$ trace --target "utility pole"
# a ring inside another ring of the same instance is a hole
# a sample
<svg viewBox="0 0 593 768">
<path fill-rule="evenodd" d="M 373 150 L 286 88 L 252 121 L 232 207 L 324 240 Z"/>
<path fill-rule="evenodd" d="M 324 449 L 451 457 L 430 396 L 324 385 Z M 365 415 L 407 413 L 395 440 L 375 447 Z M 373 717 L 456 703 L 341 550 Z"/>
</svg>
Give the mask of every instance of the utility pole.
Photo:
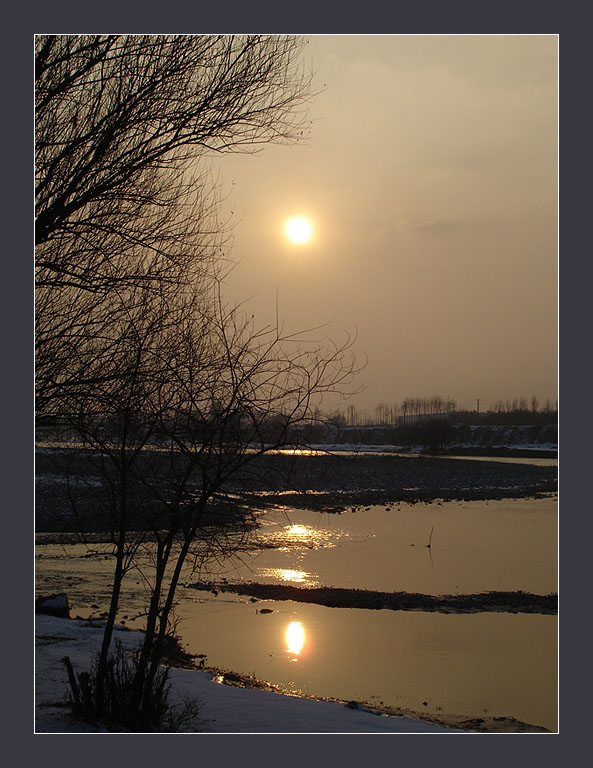
<svg viewBox="0 0 593 768">
<path fill-rule="evenodd" d="M 477 410 L 476 408 L 478 415 L 480 411 L 480 401 L 478 397 L 477 402 Z"/>
</svg>

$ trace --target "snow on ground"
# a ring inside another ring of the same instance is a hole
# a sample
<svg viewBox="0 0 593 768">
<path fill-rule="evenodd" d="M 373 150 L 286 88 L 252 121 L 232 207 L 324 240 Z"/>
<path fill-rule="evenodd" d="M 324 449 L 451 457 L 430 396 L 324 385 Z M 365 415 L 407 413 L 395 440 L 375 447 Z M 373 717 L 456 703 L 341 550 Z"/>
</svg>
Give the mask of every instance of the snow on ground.
<svg viewBox="0 0 593 768">
<path fill-rule="evenodd" d="M 200 704 L 200 718 L 194 731 L 212 733 L 460 733 L 407 717 L 395 717 L 379 714 L 364 708 L 352 709 L 340 703 L 320 701 L 259 690 L 240 688 L 214 682 L 212 672 L 171 668 L 170 680 L 173 698 L 195 697 Z M 89 622 L 38 615 L 36 619 L 36 645 L 35 678 L 36 682 L 35 733 L 94 733 L 107 730 L 75 721 L 63 703 L 67 686 L 67 674 L 62 659 L 69 656 L 76 672 L 88 669 L 92 654 L 98 649 L 102 635 L 102 626 L 89 626 Z M 114 633 L 126 649 L 138 645 L 138 632 L 120 630 Z"/>
</svg>

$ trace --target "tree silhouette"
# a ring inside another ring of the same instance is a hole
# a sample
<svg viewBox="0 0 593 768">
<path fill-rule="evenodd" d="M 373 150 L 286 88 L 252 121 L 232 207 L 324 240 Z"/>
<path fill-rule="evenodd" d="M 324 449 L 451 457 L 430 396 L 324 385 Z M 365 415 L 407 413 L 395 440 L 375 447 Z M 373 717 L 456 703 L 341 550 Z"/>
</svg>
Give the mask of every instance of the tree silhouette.
<svg viewBox="0 0 593 768">
<path fill-rule="evenodd" d="M 104 519 L 115 557 L 113 589 L 101 650 L 92 674 L 69 675 L 79 712 L 97 719 L 108 715 L 111 641 L 123 582 L 148 547 L 152 563 L 144 578 L 149 587 L 145 640 L 135 663 L 125 714 L 127 727 L 150 727 L 155 691 L 162 682 L 157 674 L 182 569 L 213 553 L 231 552 L 248 521 L 248 509 L 224 499 L 230 483 L 244 482 L 261 455 L 286 442 L 291 428 L 308 422 L 321 394 L 347 387 L 355 370 L 350 341 L 318 343 L 313 335 L 289 335 L 279 327 L 260 329 L 237 308 L 224 305 L 220 286 L 228 267 L 225 224 L 218 219 L 219 188 L 203 161 L 214 153 L 252 150 L 269 141 L 297 141 L 304 133 L 309 80 L 297 58 L 303 42 L 296 37 L 258 36 L 40 36 L 36 38 L 36 400 L 39 424 L 59 418 L 89 452 L 96 485 L 91 513 Z M 264 427 L 273 417 L 279 425 L 272 444 L 266 440 Z M 85 503 L 71 494 L 83 521 Z"/>
</svg>

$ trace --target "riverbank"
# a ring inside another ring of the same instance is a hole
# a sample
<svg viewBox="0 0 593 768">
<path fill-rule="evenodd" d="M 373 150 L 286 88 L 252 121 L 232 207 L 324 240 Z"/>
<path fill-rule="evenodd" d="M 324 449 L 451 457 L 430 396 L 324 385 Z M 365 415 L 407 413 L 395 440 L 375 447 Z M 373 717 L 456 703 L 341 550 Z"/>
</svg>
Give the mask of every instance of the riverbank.
<svg viewBox="0 0 593 768">
<path fill-rule="evenodd" d="M 204 669 L 188 668 L 187 655 L 180 662 L 170 659 L 171 700 L 176 704 L 188 698 L 196 700 L 198 711 L 193 722 L 186 725 L 184 732 L 206 734 L 315 733 L 358 734 L 381 733 L 420 734 L 503 733 L 547 733 L 546 729 L 524 723 L 514 718 L 482 716 L 468 717 L 444 713 L 436 715 L 382 705 L 368 705 L 363 702 L 289 695 L 270 684 L 252 677 L 214 668 Z M 76 720 L 64 703 L 67 686 L 67 674 L 62 659 L 68 655 L 76 671 L 88 669 L 93 654 L 98 650 L 102 635 L 102 625 L 96 622 L 39 615 L 36 619 L 36 678 L 35 733 L 99 733 L 122 732 L 115 726 L 91 724 Z M 114 634 L 126 649 L 131 650 L 139 643 L 139 633 L 119 627 Z"/>
<path fill-rule="evenodd" d="M 246 685 L 246 678 L 213 670 L 170 668 L 171 700 L 180 704 L 187 696 L 197 701 L 198 713 L 193 722 L 186 725 L 185 732 L 209 734 L 222 733 L 458 733 L 462 725 L 453 730 L 440 723 L 416 718 L 410 715 L 390 713 L 358 703 L 315 699 L 283 694 L 267 686 Z M 35 733 L 106 733 L 119 731 L 115 726 L 95 725 L 75 720 L 64 703 L 67 686 L 67 671 L 61 659 L 68 655 L 76 671 L 88 669 L 93 653 L 99 649 L 103 628 L 96 623 L 46 616 L 36 616 L 36 686 Z M 139 643 L 139 632 L 125 631 L 120 626 L 114 635 L 130 651 Z"/>
<path fill-rule="evenodd" d="M 225 503 L 248 509 L 261 509 L 278 503 L 330 512 L 339 512 L 349 507 L 401 502 L 464 501 L 528 497 L 557 492 L 558 467 L 495 461 L 481 461 L 423 456 L 401 456 L 385 454 L 365 454 L 355 455 L 333 454 L 312 455 L 295 453 L 261 455 L 234 474 L 224 490 L 226 494 Z M 87 532 L 110 530 L 110 522 L 101 501 L 103 486 L 100 457 L 89 450 L 63 449 L 41 449 L 36 455 L 36 531 L 68 533 L 83 530 Z M 65 500 L 66 493 L 76 498 L 76 517 Z M 158 461 L 158 452 L 150 451 L 150 462 Z M 142 526 L 142 520 L 130 524 Z"/>
<path fill-rule="evenodd" d="M 368 615 L 369 621 L 359 622 L 355 630 L 361 633 L 360 645 L 371 650 L 377 649 L 375 640 L 371 641 L 371 630 L 380 619 L 381 625 L 397 617 L 398 627 L 382 628 L 377 638 L 393 637 L 396 642 L 401 636 L 402 627 L 410 632 L 417 632 L 416 623 L 430 632 L 444 633 L 446 647 L 457 647 L 458 640 L 455 629 L 457 625 L 464 626 L 464 647 L 454 661 L 462 670 L 474 657 L 480 660 L 480 670 L 491 664 L 497 675 L 506 664 L 504 657 L 498 657 L 496 665 L 484 651 L 484 643 L 478 635 L 488 627 L 488 638 L 497 634 L 499 625 L 503 633 L 514 631 L 516 623 L 521 622 L 521 638 L 530 636 L 524 625 L 526 621 L 536 624 L 540 620 L 547 621 L 546 634 L 555 620 L 555 616 L 509 616 L 504 613 L 556 613 L 557 601 L 554 595 L 546 595 L 555 589 L 554 585 L 546 584 L 542 587 L 519 574 L 495 584 L 491 578 L 467 581 L 465 572 L 457 572 L 455 562 L 472 563 L 477 559 L 481 568 L 485 557 L 479 545 L 482 528 L 473 525 L 497 518 L 490 504 L 488 515 L 474 513 L 474 505 L 457 504 L 457 501 L 484 500 L 477 503 L 488 509 L 488 499 L 519 499 L 523 497 L 540 498 L 536 503 L 554 505 L 554 500 L 541 498 L 549 495 L 553 497 L 557 488 L 557 467 L 486 460 L 469 460 L 421 456 L 367 455 L 347 455 L 274 454 L 254 460 L 249 472 L 233 478 L 233 486 L 227 487 L 227 496 L 221 500 L 236 514 L 244 514 L 257 525 L 271 516 L 284 514 L 283 509 L 300 508 L 302 513 L 293 510 L 289 519 L 253 528 L 257 531 L 254 552 L 262 552 L 258 565 L 262 572 L 247 577 L 257 582 L 264 582 L 271 578 L 269 569 L 281 567 L 288 573 L 318 580 L 322 584 L 358 588 L 340 590 L 340 595 L 330 587 L 321 595 L 307 595 L 316 599 L 306 608 L 307 616 L 316 611 L 334 611 L 324 605 L 331 605 L 355 609 L 369 607 L 367 591 L 372 591 L 378 608 L 389 607 L 393 610 L 361 611 Z M 109 536 L 104 513 L 100 506 L 101 479 L 96 458 L 91 452 L 54 451 L 42 450 L 39 454 L 37 464 L 38 485 L 37 508 L 37 527 L 40 545 L 55 540 L 61 543 L 70 536 L 77 540 L 79 526 L 87 533 L 87 541 L 103 541 Z M 242 598 L 247 610 L 235 609 L 232 600 L 220 611 L 218 601 L 226 602 L 222 595 L 218 598 L 208 597 L 215 602 L 216 621 L 210 621 L 210 607 L 206 601 L 204 610 L 198 611 L 204 621 L 201 627 L 214 627 L 212 638 L 199 637 L 186 639 L 187 647 L 206 656 L 211 665 L 228 665 L 233 671 L 213 667 L 192 672 L 209 675 L 202 684 L 209 699 L 213 689 L 235 687 L 257 688 L 259 692 L 282 695 L 265 681 L 272 680 L 290 692 L 292 687 L 278 673 L 278 667 L 285 655 L 281 648 L 276 657 L 274 645 L 263 661 L 252 667 L 248 649 L 245 660 L 236 648 L 220 652 L 220 636 L 236 633 L 242 638 L 252 637 L 257 649 L 267 648 L 270 642 L 258 640 L 260 629 L 267 631 L 276 621 L 278 632 L 283 631 L 283 606 L 271 603 L 251 605 L 248 598 Z M 432 722 L 472 731 L 539 732 L 545 729 L 529 726 L 513 718 L 554 728 L 554 717 L 542 717 L 538 707 L 529 706 L 514 708 L 507 700 L 493 707 L 490 698 L 482 696 L 479 700 L 443 702 L 443 691 L 457 687 L 459 678 L 436 683 L 436 670 L 430 670 L 417 693 L 409 694 L 417 678 L 430 668 L 423 656 L 421 667 L 405 685 L 400 675 L 389 690 L 406 689 L 405 705 L 414 708 L 412 719 L 419 716 L 417 710 L 423 710 L 423 723 L 436 716 Z M 401 715 L 401 710 L 375 706 L 381 699 L 392 707 L 402 704 L 402 700 L 385 695 L 383 683 L 373 678 L 372 685 L 334 686 L 331 679 L 319 689 L 312 689 L 299 682 L 300 690 L 308 695 L 352 697 L 374 703 L 372 707 L 362 702 L 351 704 L 358 712 L 369 714 L 369 709 L 379 711 L 381 715 L 371 713 L 372 717 Z M 330 556 L 339 548 L 326 548 L 321 545 L 327 536 L 347 546 L 351 563 L 361 563 L 357 548 L 369 549 L 369 541 L 373 540 L 384 547 L 386 553 L 395 563 L 384 576 L 375 567 L 375 560 L 361 572 L 373 574 L 363 583 L 350 580 L 347 574 L 335 573 L 340 563 Z M 83 617 L 101 615 L 100 587 L 109 590 L 110 566 L 101 550 L 96 552 L 82 552 L 79 557 L 91 558 L 84 561 L 83 594 L 85 588 L 89 594 L 78 598 L 78 603 L 87 606 L 77 614 Z M 531 561 L 535 555 L 531 548 L 521 548 L 523 530 L 515 528 L 522 520 L 532 520 L 512 509 L 504 530 L 515 532 L 509 538 L 519 542 L 520 557 L 516 558 L 504 548 L 509 563 L 522 561 L 524 552 L 529 550 Z M 54 575 L 63 573 L 57 564 L 56 574 L 49 570 L 41 578 L 46 589 L 52 581 L 52 591 L 60 591 L 80 580 L 75 568 L 53 585 Z M 314 673 L 316 680 L 325 675 L 334 675 L 331 659 L 323 657 L 320 646 L 314 660 L 318 666 Z M 522 589 L 526 592 L 500 595 L 494 600 L 492 595 L 476 603 L 474 599 L 480 590 L 489 589 Z M 397 518 L 399 535 L 393 542 L 381 533 L 392 518 Z M 254 600 L 282 600 L 299 603 L 296 592 L 282 597 L 262 594 Z M 478 670 L 472 676 L 471 686 L 486 690 L 489 683 Z M 76 492 L 78 518 L 73 517 L 65 500 L 68 493 Z M 334 637 L 352 636 L 352 628 L 346 623 L 344 627 L 333 627 Z M 425 548 L 435 524 L 437 534 L 436 549 Z M 453 598 L 445 605 L 433 600 L 442 592 Z M 317 515 L 317 511 L 344 514 L 337 516 L 318 515 L 319 519 L 310 520 L 305 516 Z M 450 579 L 446 585 L 442 578 L 433 585 L 438 568 Z M 389 590 L 395 587 L 400 590 L 409 590 L 408 597 L 403 593 L 380 593 L 376 590 Z M 355 654 L 346 668 L 352 671 L 361 661 Z M 398 658 L 407 660 L 410 649 L 404 643 Z M 461 615 L 439 617 L 439 613 L 478 613 L 471 617 Z M 258 678 L 236 674 L 235 669 L 245 673 L 257 669 Z M 444 712 L 465 712 L 468 716 L 443 715 L 441 703 L 445 703 Z M 98 574 L 98 563 L 104 564 L 108 572 L 104 578 Z M 552 654 L 548 652 L 536 669 L 544 668 Z M 339 612 L 339 622 L 344 623 L 351 610 Z M 383 658 L 389 659 L 393 653 L 393 645 L 385 649 Z M 361 668 L 365 680 L 377 670 Z M 84 585 L 96 576 L 96 583 L 89 591 Z M 225 726 L 219 720 L 213 732 L 235 732 L 217 729 Z M 333 617 L 318 616 L 322 626 Z M 501 551 L 499 543 L 495 548 L 495 555 L 500 561 Z M 239 732 L 278 732 L 270 725 L 271 731 L 247 730 Z M 531 505 L 530 501 L 513 501 L 515 505 Z M 542 598 L 551 600 L 544 606 L 536 604 Z M 427 625 L 423 618 L 429 616 L 435 627 Z M 469 628 L 463 625 L 467 618 L 475 622 Z M 272 608 L 271 615 L 260 619 L 258 612 L 269 613 Z M 274 561 L 274 552 L 282 553 L 279 562 Z M 513 668 L 510 679 L 517 680 L 517 670 Z M 344 722 L 333 725 L 340 733 Z M 312 615 L 310 627 L 315 627 L 316 615 Z M 419 559 L 408 562 L 415 554 L 424 556 Z M 228 685 L 214 687 L 212 680 Z M 438 623 L 442 618 L 448 622 L 446 627 Z M 370 663 L 375 663 L 377 657 L 371 654 Z M 555 517 L 553 508 L 546 519 Z M 251 722 L 248 729 L 261 727 Z M 537 598 L 536 603 L 528 604 L 530 598 Z M 327 573 L 323 570 L 326 562 L 330 567 Z M 309 732 L 292 728 L 289 732 Z M 456 508 L 449 509 L 448 498 Z M 344 700 L 338 706 L 348 709 Z M 325 574 L 322 579 L 316 575 L 318 571 Z M 288 549 L 282 537 L 288 537 Z M 259 515 L 257 510 L 265 510 L 265 515 Z M 430 570 L 427 575 L 423 570 L 424 565 Z M 385 600 L 397 602 L 386 606 Z M 299 617 L 308 628 L 307 619 Z M 213 504 L 213 514 L 217 514 L 217 507 Z M 224 618 L 223 626 L 215 623 Z M 88 666 L 88 655 L 82 664 Z M 463 552 L 462 559 L 454 553 Z M 541 595 L 530 595 L 541 590 Z M 197 602 L 202 607 L 201 595 Z M 253 623 L 262 623 L 261 629 Z M 411 508 L 405 502 L 415 504 Z M 317 534 L 321 543 L 317 546 Z M 494 617 L 498 623 L 492 624 Z"/>
</svg>

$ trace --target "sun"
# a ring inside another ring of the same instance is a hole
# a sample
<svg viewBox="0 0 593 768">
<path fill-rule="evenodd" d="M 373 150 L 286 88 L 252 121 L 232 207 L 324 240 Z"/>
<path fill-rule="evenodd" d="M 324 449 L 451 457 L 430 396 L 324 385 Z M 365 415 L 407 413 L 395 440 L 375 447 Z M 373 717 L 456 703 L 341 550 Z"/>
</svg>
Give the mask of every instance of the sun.
<svg viewBox="0 0 593 768">
<path fill-rule="evenodd" d="M 310 241 L 314 234 L 314 230 L 312 222 L 308 218 L 301 216 L 293 216 L 286 221 L 285 226 L 285 233 L 287 238 L 294 244 L 304 244 Z"/>
</svg>

